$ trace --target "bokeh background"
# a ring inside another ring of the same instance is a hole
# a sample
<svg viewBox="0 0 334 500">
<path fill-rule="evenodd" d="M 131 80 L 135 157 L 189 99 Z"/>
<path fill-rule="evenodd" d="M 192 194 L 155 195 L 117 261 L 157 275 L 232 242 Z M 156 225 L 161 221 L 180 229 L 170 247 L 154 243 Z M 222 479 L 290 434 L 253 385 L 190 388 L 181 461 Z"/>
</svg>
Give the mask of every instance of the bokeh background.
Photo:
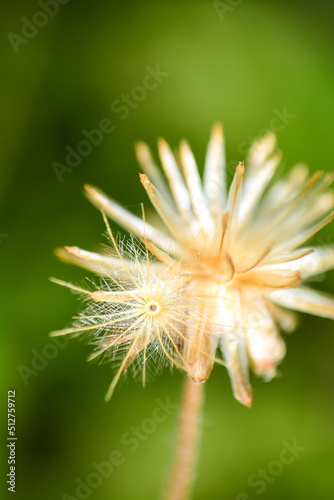
<svg viewBox="0 0 334 500">
<path fill-rule="evenodd" d="M 243 160 L 250 141 L 278 123 L 278 143 L 285 156 L 278 175 L 300 160 L 310 165 L 310 170 L 333 170 L 334 100 L 333 20 L 334 8 L 332 2 L 192 1 L 89 2 L 72 0 L 59 6 L 59 11 L 44 24 L 22 41 L 23 18 L 45 22 L 35 13 L 42 10 L 37 1 L 19 0 L 2 8 L 1 81 L 1 165 L 0 176 L 1 216 L 2 340 L 1 357 L 2 430 L 6 428 L 6 390 L 17 389 L 17 498 L 31 500 L 87 498 L 95 499 L 140 500 L 160 498 L 169 471 L 177 423 L 176 410 L 132 452 L 121 441 L 121 436 L 150 417 L 158 399 L 178 403 L 184 375 L 165 373 L 144 390 L 130 379 L 119 386 L 109 404 L 104 403 L 104 395 L 113 374 L 108 366 L 88 365 L 85 360 L 90 348 L 73 340 L 59 347 L 48 336 L 49 331 L 67 326 L 79 307 L 75 296 L 48 281 L 51 276 L 78 283 L 87 273 L 57 261 L 52 251 L 60 245 L 75 245 L 92 250 L 103 240 L 103 219 L 81 193 L 84 182 L 99 186 L 124 205 L 137 212 L 142 201 L 148 204 L 140 182 L 132 143 L 141 138 L 155 148 L 156 137 L 163 136 L 175 147 L 183 136 L 188 138 L 201 166 L 210 130 L 216 120 L 224 122 L 230 175 L 237 162 Z M 332 321 L 303 315 L 297 332 L 286 337 L 288 353 L 280 369 L 281 376 L 267 385 L 253 376 L 255 403 L 250 411 L 233 400 L 226 370 L 216 365 L 207 383 L 200 458 L 194 499 L 244 500 L 248 498 L 323 500 L 333 497 L 334 443 L 334 341 Z M 84 136 L 82 131 L 95 129 L 103 118 L 111 119 L 115 128 L 70 172 L 65 172 L 60 183 L 52 162 L 64 163 L 67 145 L 75 149 Z M 247 483 L 250 476 L 278 459 L 286 440 L 306 448 L 261 493 Z M 124 461 L 97 489 L 76 496 L 77 477 L 84 481 L 94 471 L 93 462 L 103 462 L 115 448 L 123 453 Z M 158 67 L 166 74 L 157 87 L 127 112 L 112 111 L 110 105 L 142 83 L 148 69 Z M 313 286 L 334 293 L 334 272 Z M 322 243 L 333 242 L 333 226 L 322 231 Z M 8 469 L 4 459 L 0 486 L 7 495 L 4 477 Z"/>
</svg>

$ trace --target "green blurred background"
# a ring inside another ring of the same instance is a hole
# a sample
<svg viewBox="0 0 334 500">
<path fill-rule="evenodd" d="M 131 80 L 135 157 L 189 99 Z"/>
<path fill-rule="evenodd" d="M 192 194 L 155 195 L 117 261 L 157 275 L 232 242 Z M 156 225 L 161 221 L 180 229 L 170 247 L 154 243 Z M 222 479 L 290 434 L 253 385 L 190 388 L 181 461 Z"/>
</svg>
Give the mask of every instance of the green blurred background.
<svg viewBox="0 0 334 500">
<path fill-rule="evenodd" d="M 221 119 L 226 132 L 229 170 L 245 157 L 246 145 L 275 122 L 271 119 L 281 113 L 288 115 L 278 133 L 278 142 L 285 155 L 280 173 L 298 161 L 306 161 L 312 170 L 333 170 L 334 106 L 333 3 L 301 2 L 231 1 L 215 5 L 210 1 L 68 2 L 25 42 L 9 33 L 22 36 L 23 16 L 43 25 L 43 18 L 35 15 L 41 8 L 36 1 L 24 0 L 8 4 L 1 14 L 2 41 L 1 116 L 2 167 L 0 171 L 2 290 L 2 429 L 5 429 L 6 390 L 17 389 L 17 499 L 37 500 L 75 498 L 76 478 L 84 480 L 94 471 L 92 463 L 107 460 L 112 450 L 119 449 L 125 461 L 86 498 L 146 500 L 159 498 L 168 476 L 177 422 L 176 410 L 133 452 L 121 443 L 121 435 L 151 416 L 158 398 L 178 403 L 184 375 L 167 372 L 144 390 L 130 379 L 118 387 L 109 405 L 102 400 L 112 376 L 109 366 L 88 365 L 85 360 L 90 348 L 73 340 L 61 349 L 47 336 L 49 331 L 67 326 L 79 307 L 75 296 L 48 281 L 49 275 L 76 282 L 86 275 L 85 271 L 59 263 L 53 254 L 54 247 L 73 244 L 93 251 L 103 239 L 104 226 L 100 215 L 81 194 L 84 182 L 99 186 L 122 204 L 137 212 L 146 198 L 139 181 L 132 143 L 141 138 L 155 148 L 156 137 L 164 136 L 174 147 L 183 136 L 188 138 L 202 166 L 211 124 Z M 296 332 L 286 337 L 288 353 L 280 369 L 281 376 L 267 385 L 253 376 L 255 403 L 250 411 L 233 400 L 226 370 L 216 366 L 207 384 L 201 448 L 194 499 L 247 499 L 239 493 L 246 492 L 250 498 L 324 500 L 334 496 L 333 472 L 334 468 L 334 349 L 333 322 L 304 315 Z M 95 129 L 103 118 L 111 119 L 115 127 L 60 183 L 51 164 L 55 161 L 64 163 L 67 146 L 75 148 L 84 137 L 82 131 Z M 279 457 L 284 441 L 294 441 L 307 449 L 259 494 L 247 482 L 249 477 Z M 169 74 L 125 115 L 111 110 L 111 103 L 141 84 L 149 66 Z M 313 286 L 334 293 L 334 272 Z M 333 226 L 322 231 L 323 242 L 332 242 Z M 43 356 L 37 370 L 31 371 L 38 356 Z M 3 462 L 1 489 L 8 466 Z"/>
</svg>

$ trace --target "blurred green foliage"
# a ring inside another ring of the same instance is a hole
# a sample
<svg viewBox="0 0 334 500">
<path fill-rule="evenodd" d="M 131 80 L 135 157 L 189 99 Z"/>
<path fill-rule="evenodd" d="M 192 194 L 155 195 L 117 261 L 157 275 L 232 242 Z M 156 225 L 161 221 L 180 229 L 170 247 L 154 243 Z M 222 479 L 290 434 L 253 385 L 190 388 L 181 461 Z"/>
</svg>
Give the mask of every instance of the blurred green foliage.
<svg viewBox="0 0 334 500">
<path fill-rule="evenodd" d="M 211 126 L 217 119 L 225 125 L 229 166 L 244 159 L 246 145 L 271 125 L 279 112 L 290 116 L 278 132 L 278 143 L 284 154 L 281 172 L 301 160 L 310 165 L 311 171 L 333 169 L 334 99 L 334 74 L 332 24 L 334 10 L 332 2 L 228 2 L 216 9 L 211 1 L 69 2 L 24 41 L 8 33 L 22 36 L 23 17 L 43 23 L 38 2 L 23 0 L 4 6 L 1 14 L 2 44 L 1 110 L 2 166 L 0 170 L 1 234 L 2 284 L 2 400 L 10 387 L 17 390 L 17 499 L 56 500 L 66 493 L 75 497 L 76 477 L 85 480 L 94 469 L 91 463 L 106 460 L 113 449 L 121 450 L 125 461 L 88 497 L 94 499 L 158 499 L 168 475 L 176 427 L 176 411 L 132 452 L 121 441 L 121 435 L 151 416 L 158 398 L 177 403 L 184 376 L 166 373 L 144 390 L 132 381 L 121 384 L 108 405 L 102 401 L 112 375 L 108 366 L 89 366 L 84 360 L 90 349 L 71 340 L 64 349 L 49 347 L 48 331 L 64 327 L 79 308 L 76 298 L 48 281 L 49 275 L 76 282 L 84 278 L 86 272 L 58 263 L 52 249 L 67 244 L 93 250 L 102 241 L 103 223 L 100 215 L 81 194 L 83 183 L 98 185 L 125 206 L 139 211 L 141 201 L 148 202 L 139 182 L 133 147 L 134 140 L 143 139 L 155 149 L 156 138 L 163 135 L 174 147 L 183 136 L 188 138 L 201 165 Z M 327 500 L 333 496 L 334 438 L 333 424 L 334 350 L 333 325 L 329 320 L 303 316 L 298 331 L 286 338 L 288 352 L 280 371 L 282 376 L 267 384 L 254 378 L 255 402 L 251 410 L 245 409 L 232 398 L 227 372 L 217 365 L 206 385 L 206 399 L 201 448 L 194 499 L 242 499 L 241 491 L 253 499 L 259 496 L 247 482 L 249 477 L 279 457 L 284 441 L 296 441 L 307 449 L 270 484 L 260 498 L 277 499 Z M 107 117 L 116 127 L 59 183 L 52 162 L 64 163 L 67 145 L 74 149 L 84 139 L 83 130 L 93 130 Z M 125 115 L 111 110 L 111 105 L 124 94 L 130 94 L 141 85 L 149 67 L 154 69 L 158 66 L 168 75 Z M 32 368 L 33 358 L 44 352 L 56 356 L 24 379 L 17 367 Z M 334 293 L 333 272 L 315 286 Z M 324 241 L 332 241 L 333 226 L 322 231 Z"/>
</svg>

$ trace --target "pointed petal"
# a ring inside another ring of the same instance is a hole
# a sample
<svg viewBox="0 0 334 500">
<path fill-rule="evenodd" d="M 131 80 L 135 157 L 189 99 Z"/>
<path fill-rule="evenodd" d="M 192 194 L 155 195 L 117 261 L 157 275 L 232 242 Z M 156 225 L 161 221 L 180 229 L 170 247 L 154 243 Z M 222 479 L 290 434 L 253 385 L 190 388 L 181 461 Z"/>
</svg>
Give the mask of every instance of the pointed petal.
<svg viewBox="0 0 334 500">
<path fill-rule="evenodd" d="M 169 267 L 173 266 L 178 261 L 176 261 L 170 257 L 168 253 L 165 252 L 159 248 L 152 242 L 146 239 L 142 241 L 146 247 L 152 255 L 153 255 L 162 263 Z"/>
<path fill-rule="evenodd" d="M 151 151 L 147 145 L 143 142 L 140 141 L 135 144 L 135 150 L 138 161 L 144 171 L 150 179 L 155 186 L 160 192 L 169 202 L 173 207 L 174 203 L 173 202 L 165 181 L 159 169 L 156 165 L 152 157 Z"/>
<path fill-rule="evenodd" d="M 281 268 L 284 268 L 292 270 L 298 270 L 298 266 L 297 263 L 295 268 L 293 262 L 313 253 L 314 249 L 312 248 L 304 248 L 290 252 L 287 252 L 273 256 L 270 254 L 263 259 L 263 262 L 261 262 L 260 268 L 265 267 L 267 268 L 272 266 L 274 267 L 282 265 Z"/>
<path fill-rule="evenodd" d="M 284 309 L 270 301 L 271 300 L 266 300 L 266 306 L 273 318 L 278 324 L 282 329 L 288 332 L 291 332 L 295 330 L 298 324 L 298 315 L 288 310 Z"/>
<path fill-rule="evenodd" d="M 281 252 L 293 250 L 297 248 L 307 241 L 324 227 L 328 224 L 334 220 L 334 211 L 333 211 L 321 221 L 308 228 L 297 234 L 292 238 L 286 241 L 279 245 L 275 249 L 275 253 L 279 253 Z"/>
<path fill-rule="evenodd" d="M 276 376 L 277 365 L 282 361 L 286 353 L 286 347 L 284 342 L 278 333 L 273 323 L 271 328 L 252 330 L 247 338 L 247 345 L 250 362 L 252 368 L 256 374 L 265 377 L 266 380 L 270 380 Z"/>
<path fill-rule="evenodd" d="M 179 219 L 178 215 L 173 211 L 169 204 L 152 184 L 149 179 L 145 174 L 140 174 L 140 178 L 141 182 L 145 189 L 153 205 L 163 221 L 170 231 L 177 239 L 182 241 L 187 245 L 187 238 L 192 237 L 189 235 L 187 235 L 188 229 Z"/>
<path fill-rule="evenodd" d="M 211 233 L 213 229 L 213 222 L 211 218 L 206 199 L 203 192 L 202 185 L 197 166 L 191 150 L 187 142 L 182 140 L 180 147 L 181 161 L 192 204 L 194 214 L 199 222 L 200 227 L 207 233 Z"/>
<path fill-rule="evenodd" d="M 269 206 L 263 213 L 263 217 L 259 217 L 251 229 L 252 232 L 262 239 L 268 239 L 269 235 L 277 241 L 285 242 L 290 240 L 292 235 L 296 235 L 304 226 L 305 212 L 307 213 L 307 207 L 313 206 L 312 199 L 310 199 L 314 191 L 314 189 L 321 180 L 323 176 L 323 172 L 319 171 L 312 175 L 302 188 L 296 192 L 294 197 L 283 203 L 277 205 L 273 211 Z M 273 254 L 277 253 L 275 248 Z M 248 236 L 246 232 L 245 239 Z"/>
<path fill-rule="evenodd" d="M 242 274 L 246 273 L 250 271 L 259 265 L 270 253 L 274 245 L 272 245 L 265 249 L 266 250 L 260 249 L 253 249 L 247 256 L 246 252 L 246 259 L 244 253 L 240 253 L 241 258 L 235 257 L 234 260 L 235 272 L 238 274 Z"/>
<path fill-rule="evenodd" d="M 240 338 L 239 334 L 237 333 L 233 335 L 227 334 L 220 339 L 220 344 L 229 373 L 232 385 L 234 396 L 236 399 L 246 406 L 250 407 L 252 405 L 253 395 L 249 381 L 247 365 L 248 365 L 245 344 L 244 340 Z"/>
<path fill-rule="evenodd" d="M 120 303 L 131 300 L 135 300 L 136 296 L 141 295 L 139 290 L 131 292 L 125 291 L 116 291 L 118 292 L 108 291 L 98 290 L 90 293 L 91 298 L 96 302 L 111 302 Z"/>
<path fill-rule="evenodd" d="M 246 162 L 251 174 L 254 173 L 260 169 L 273 152 L 276 146 L 276 137 L 274 133 L 268 132 L 265 136 L 253 142 L 250 149 Z"/>
<path fill-rule="evenodd" d="M 204 176 L 204 191 L 207 199 L 210 212 L 213 218 L 217 220 L 220 216 L 224 208 L 226 201 L 226 171 L 225 148 L 225 141 L 223 132 L 223 128 L 219 123 L 213 127 L 210 141 L 208 146 L 205 163 Z"/>
<path fill-rule="evenodd" d="M 287 308 L 304 312 L 332 319 L 334 319 L 334 298 L 329 295 L 304 287 L 298 287 L 297 289 L 287 290 L 271 293 L 268 298 L 279 305 Z"/>
<path fill-rule="evenodd" d="M 299 269 L 303 277 L 308 277 L 316 275 L 327 271 L 334 268 L 334 246 L 326 246 L 324 247 L 314 248 L 312 253 L 304 257 L 295 263 L 300 265 Z"/>
<path fill-rule="evenodd" d="M 333 193 L 329 192 L 323 193 L 327 190 L 333 179 L 331 175 L 324 175 L 321 171 L 314 175 L 295 199 L 285 206 L 281 206 L 278 212 L 280 212 L 280 219 L 276 220 L 275 237 L 279 240 L 288 240 L 293 236 L 305 230 L 319 221 L 319 219 L 325 217 L 334 207 L 334 200 Z M 268 214 L 272 219 L 272 215 Z"/>
<path fill-rule="evenodd" d="M 245 274 L 237 275 L 234 278 L 234 285 L 244 287 L 256 291 L 260 294 L 264 294 L 269 293 L 274 290 L 298 287 L 301 281 L 301 277 L 299 271 L 291 271 L 283 269 L 272 270 L 260 269 L 255 269 Z"/>
<path fill-rule="evenodd" d="M 291 170 L 288 176 L 280 180 L 276 181 L 273 185 L 268 191 L 263 201 L 262 208 L 271 212 L 283 203 L 285 203 L 295 197 L 296 193 L 300 191 L 302 186 L 306 180 L 308 176 L 308 167 L 303 164 L 296 164 Z"/>
<path fill-rule="evenodd" d="M 209 322 L 201 321 L 193 325 L 191 323 L 187 325 L 187 337 L 189 341 L 184 344 L 184 362 L 188 377 L 195 383 L 201 383 L 208 379 L 213 367 L 215 359 L 214 354 L 216 349 L 217 343 L 216 339 L 211 335 Z"/>
<path fill-rule="evenodd" d="M 235 398 L 245 405 L 251 407 L 253 396 L 249 380 L 248 367 L 248 362 L 245 339 L 245 332 L 242 327 L 242 321 L 240 299 L 240 294 L 235 289 L 233 293 L 226 291 L 218 301 L 217 316 L 214 318 L 216 334 L 220 339 L 220 345 L 229 373 Z"/>
<path fill-rule="evenodd" d="M 304 251 L 297 251 L 296 254 L 299 252 L 301 254 L 300 258 L 272 265 L 268 264 L 268 268 L 273 269 L 288 269 L 292 271 L 300 271 L 302 278 L 307 278 L 324 272 L 334 268 L 334 246 L 326 246 L 312 249 L 304 249 Z"/>
<path fill-rule="evenodd" d="M 189 194 L 173 154 L 168 144 L 163 139 L 159 139 L 158 144 L 159 151 L 161 162 L 167 178 L 177 206 L 181 214 L 186 222 L 190 222 L 194 219 L 191 206 L 191 202 Z"/>
<path fill-rule="evenodd" d="M 182 254 L 182 250 L 166 235 L 141 219 L 135 216 L 123 208 L 111 199 L 106 196 L 103 192 L 86 184 L 85 188 L 87 197 L 97 208 L 105 210 L 106 214 L 126 229 L 141 238 L 146 237 L 154 242 L 158 246 L 168 252 L 170 251 L 176 255 Z"/>
<path fill-rule="evenodd" d="M 243 324 L 245 328 L 247 349 L 252 368 L 256 374 L 263 376 L 268 380 L 275 376 L 277 366 L 285 356 L 286 350 L 285 344 L 278 333 L 276 326 L 262 298 L 250 293 L 245 292 L 241 294 L 242 300 L 242 316 Z"/>
<path fill-rule="evenodd" d="M 257 172 L 246 171 L 243 194 L 240 205 L 240 219 L 246 221 L 251 217 L 253 209 L 260 199 L 264 191 L 272 177 L 281 159 L 281 152 L 279 150 L 265 162 Z"/>
<path fill-rule="evenodd" d="M 228 224 L 225 233 L 223 245 L 223 248 L 228 251 L 231 244 L 231 239 L 232 235 L 235 231 L 239 221 L 239 210 L 240 202 L 242 195 L 242 185 L 245 169 L 243 163 L 239 163 L 236 170 L 232 183 L 229 190 L 227 202 L 226 207 L 226 213 L 229 213 Z"/>
<path fill-rule="evenodd" d="M 77 286 L 72 284 L 73 283 L 66 282 L 62 280 L 57 279 L 57 278 L 52 277 L 51 276 L 50 281 L 61 286 L 68 288 L 74 292 L 82 294 L 91 296 L 91 292 L 88 290 Z"/>
<path fill-rule="evenodd" d="M 114 274 L 113 270 L 124 270 L 124 266 L 120 260 L 116 258 L 101 255 L 97 253 L 89 252 L 76 247 L 65 247 L 64 249 L 60 248 L 55 250 L 55 254 L 62 260 L 68 263 L 71 263 L 102 275 Z M 130 267 L 131 263 L 129 263 Z"/>
</svg>

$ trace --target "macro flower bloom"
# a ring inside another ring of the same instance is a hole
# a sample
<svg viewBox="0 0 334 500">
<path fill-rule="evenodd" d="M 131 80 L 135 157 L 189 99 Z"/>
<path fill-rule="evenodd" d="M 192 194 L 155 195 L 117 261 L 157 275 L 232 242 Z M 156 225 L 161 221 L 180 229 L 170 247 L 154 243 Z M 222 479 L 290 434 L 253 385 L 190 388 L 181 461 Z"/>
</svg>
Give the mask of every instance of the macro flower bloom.
<svg viewBox="0 0 334 500">
<path fill-rule="evenodd" d="M 76 264 L 105 277 L 100 289 L 93 292 L 77 290 L 88 295 L 91 301 L 102 305 L 97 313 L 106 318 L 102 326 L 95 309 L 84 313 L 73 328 L 54 333 L 81 335 L 87 330 L 94 331 L 95 355 L 113 352 L 115 347 L 126 344 L 127 349 L 111 387 L 110 394 L 121 373 L 137 358 L 144 366 L 149 344 L 173 364 L 185 370 L 192 381 L 199 384 L 209 377 L 215 361 L 222 362 L 216 352 L 219 347 L 229 372 L 235 397 L 249 407 L 252 401 L 252 392 L 249 380 L 249 365 L 256 374 L 269 381 L 274 375 L 287 350 L 278 330 L 292 331 L 296 325 L 296 316 L 290 309 L 334 319 L 334 299 L 301 283 L 307 279 L 334 267 L 334 246 L 324 246 L 316 248 L 303 246 L 307 241 L 334 218 L 334 194 L 328 190 L 334 175 L 317 172 L 309 178 L 305 165 L 296 165 L 288 176 L 274 183 L 270 183 L 281 158 L 274 134 L 270 133 L 252 145 L 247 160 L 237 166 L 231 185 L 227 190 L 223 129 L 217 124 L 213 129 L 205 161 L 203 183 L 188 142 L 182 140 L 179 151 L 175 156 L 165 141 L 160 138 L 158 146 L 163 173 L 157 166 L 148 147 L 142 143 L 137 144 L 136 153 L 143 172 L 139 177 L 162 223 L 151 224 L 127 211 L 94 187 L 86 186 L 86 193 L 91 202 L 144 243 L 145 259 L 134 249 L 135 257 L 127 261 L 118 248 L 110 229 L 107 229 L 117 254 L 112 256 L 88 252 L 75 247 L 67 247 L 57 253 L 63 260 Z M 111 289 L 111 282 L 116 283 L 117 290 Z"/>
<path fill-rule="evenodd" d="M 147 247 L 144 251 L 132 236 L 131 241 L 124 249 L 123 244 L 117 244 L 104 213 L 102 213 L 116 258 L 111 256 L 101 261 L 101 256 L 96 256 L 100 261 L 97 272 L 103 276 L 100 287 L 91 281 L 94 289 L 90 290 L 53 278 L 51 280 L 83 296 L 88 303 L 87 307 L 76 317 L 74 327 L 52 332 L 50 336 L 71 335 L 75 337 L 86 337 L 95 347 L 87 361 L 98 360 L 102 362 L 111 362 L 119 367 L 104 399 L 109 400 L 120 377 L 131 366 L 135 376 L 141 372 L 142 383 L 145 387 L 147 375 L 153 375 L 167 364 L 186 370 L 183 352 L 188 348 L 201 352 L 201 348 L 189 340 L 184 331 L 185 324 L 189 333 L 192 329 L 203 331 L 207 322 L 195 305 L 196 297 L 189 297 L 187 290 L 189 277 L 179 272 L 179 264 L 166 266 L 150 256 Z M 75 248 L 65 247 L 72 255 L 81 255 L 82 251 Z M 202 355 L 214 359 L 212 355 L 202 351 Z M 61 258 L 64 253 L 59 249 L 58 253 Z M 220 359 L 215 360 L 223 364 Z"/>
</svg>

